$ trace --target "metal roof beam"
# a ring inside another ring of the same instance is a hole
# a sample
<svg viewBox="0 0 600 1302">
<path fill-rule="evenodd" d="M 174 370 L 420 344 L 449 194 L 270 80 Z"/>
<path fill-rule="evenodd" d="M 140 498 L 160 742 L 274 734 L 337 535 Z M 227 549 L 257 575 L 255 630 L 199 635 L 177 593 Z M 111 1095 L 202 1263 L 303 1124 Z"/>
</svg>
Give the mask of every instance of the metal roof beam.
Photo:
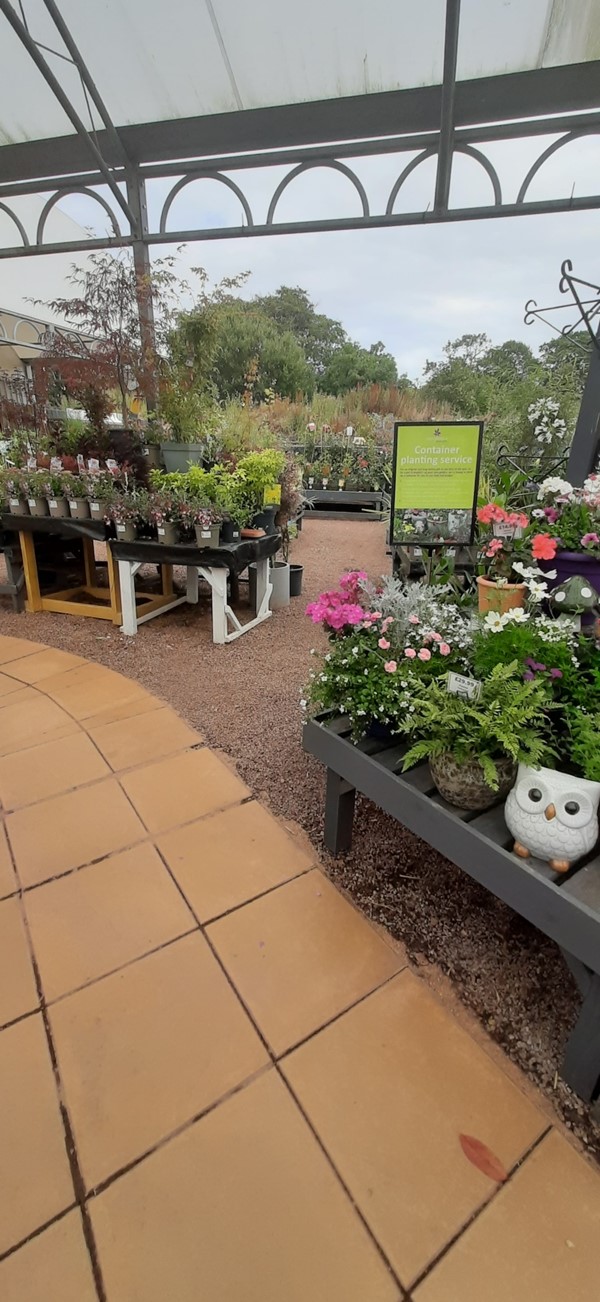
<svg viewBox="0 0 600 1302">
<path fill-rule="evenodd" d="M 48 64 L 37 44 L 22 21 L 18 16 L 9 0 L 0 0 L 0 9 L 34 62 L 74 127 L 77 134 L 86 144 L 88 151 L 92 153 L 97 166 L 105 181 L 111 190 L 131 225 L 135 225 L 134 215 L 117 184 L 100 150 Z M 0 148 L 0 159 L 2 156 L 2 148 Z"/>
<path fill-rule="evenodd" d="M 461 0 L 447 0 L 446 8 L 443 76 L 441 102 L 440 138 L 438 152 L 434 205 L 436 212 L 443 212 L 447 210 L 449 197 L 453 154 L 454 124 L 456 89 L 456 78 Z"/>
</svg>

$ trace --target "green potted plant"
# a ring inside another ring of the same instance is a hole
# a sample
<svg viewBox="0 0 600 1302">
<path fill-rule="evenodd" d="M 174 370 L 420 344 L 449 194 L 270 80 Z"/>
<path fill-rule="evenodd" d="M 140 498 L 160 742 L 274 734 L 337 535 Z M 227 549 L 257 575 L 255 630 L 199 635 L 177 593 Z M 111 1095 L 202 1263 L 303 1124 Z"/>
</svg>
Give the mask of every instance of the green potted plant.
<svg viewBox="0 0 600 1302">
<path fill-rule="evenodd" d="M 65 476 L 68 505 L 71 518 L 81 520 L 90 519 L 90 504 L 88 499 L 89 485 L 88 478 L 77 474 L 70 474 Z"/>
<path fill-rule="evenodd" d="M 67 476 L 63 473 L 52 472 L 46 476 L 46 493 L 50 515 L 55 518 L 69 518 L 69 508 L 67 498 Z"/>
<path fill-rule="evenodd" d="M 215 549 L 219 547 L 220 536 L 221 516 L 214 506 L 190 499 L 183 507 L 183 521 L 194 529 L 197 547 L 203 549 L 211 548 Z"/>
<path fill-rule="evenodd" d="M 127 542 L 137 539 L 139 526 L 145 517 L 146 495 L 139 493 L 118 493 L 114 492 L 111 500 L 105 502 L 105 521 L 113 523 L 118 541 Z"/>
<path fill-rule="evenodd" d="M 278 488 L 285 465 L 285 454 L 275 448 L 265 448 L 261 450 L 249 453 L 238 462 L 238 470 L 244 477 L 248 504 L 254 508 L 253 524 L 255 528 L 262 528 L 268 533 L 275 533 L 275 517 L 279 508 L 279 501 L 272 504 L 266 504 L 269 494 Z"/>
<path fill-rule="evenodd" d="M 523 532 L 528 526 L 528 518 L 523 512 L 509 512 L 495 503 L 489 503 L 478 509 L 477 516 L 479 523 L 487 527 L 492 526 L 493 536 L 484 540 L 480 554 L 481 572 L 477 579 L 479 612 L 483 613 L 492 612 L 502 614 L 511 609 L 524 606 L 527 593 L 526 584 L 517 580 L 518 571 L 514 571 L 514 561 L 519 562 L 526 553 L 526 545 L 523 539 Z"/>
<path fill-rule="evenodd" d="M 108 508 L 117 496 L 117 486 L 114 476 L 109 472 L 94 472 L 85 476 L 91 518 L 99 521 L 107 519 Z"/>
<path fill-rule="evenodd" d="M 246 480 L 242 472 L 230 471 L 224 467 L 214 467 L 213 474 L 215 491 L 214 506 L 222 514 L 221 533 L 221 541 L 228 544 L 240 542 L 241 529 L 248 525 L 253 514 L 247 500 Z"/>
<path fill-rule="evenodd" d="M 164 424 L 160 447 L 167 472 L 178 471 L 184 472 L 192 465 L 201 464 L 204 457 L 206 439 L 213 436 L 219 424 L 217 405 L 204 393 L 193 387 L 186 388 L 174 377 L 165 377 L 162 382 L 159 407 Z"/>
<path fill-rule="evenodd" d="M 29 506 L 27 498 L 27 490 L 26 473 L 7 466 L 6 479 L 6 489 L 9 513 L 20 516 L 30 514 Z"/>
<path fill-rule="evenodd" d="M 469 810 L 484 810 L 505 796 L 514 782 L 519 764 L 537 767 L 553 754 L 547 712 L 552 707 L 549 684 L 542 676 L 525 680 L 517 661 L 507 664 L 498 664 L 481 684 L 479 695 L 473 699 L 449 692 L 446 676 L 413 685 L 411 704 L 414 709 L 399 722 L 399 731 L 416 739 L 403 760 L 402 772 L 426 758 L 429 762 L 432 779 L 440 794 L 452 805 Z"/>
<path fill-rule="evenodd" d="M 145 430 L 143 432 L 142 451 L 146 458 L 150 469 L 160 468 L 163 464 L 162 444 L 165 440 L 165 432 L 162 422 L 154 416 L 149 416 Z"/>
<path fill-rule="evenodd" d="M 24 482 L 30 514 L 36 517 L 44 517 L 50 514 L 47 495 L 48 487 L 48 477 L 46 472 L 37 470 L 24 473 Z"/>
</svg>

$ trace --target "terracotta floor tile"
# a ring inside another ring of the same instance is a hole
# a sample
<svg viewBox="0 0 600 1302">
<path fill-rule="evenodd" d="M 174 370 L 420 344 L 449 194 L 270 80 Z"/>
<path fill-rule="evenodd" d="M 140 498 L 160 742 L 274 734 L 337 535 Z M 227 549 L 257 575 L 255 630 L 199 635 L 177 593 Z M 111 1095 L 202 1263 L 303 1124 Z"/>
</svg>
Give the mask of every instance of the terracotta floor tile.
<svg viewBox="0 0 600 1302">
<path fill-rule="evenodd" d="M 89 1258 L 83 1234 L 81 1219 L 79 1211 L 71 1211 L 16 1252 L 0 1263 L 0 1296 L 3 1302 L 98 1302 Z"/>
<path fill-rule="evenodd" d="M 102 709 L 89 718 L 81 720 L 81 725 L 88 733 L 93 728 L 113 722 L 117 720 L 135 718 L 142 714 L 163 708 L 163 702 L 147 693 L 144 693 L 130 700 Z"/>
<path fill-rule="evenodd" d="M 73 1203 L 74 1197 L 56 1089 L 41 1016 L 36 1015 L 0 1032 L 0 1254 L 20 1242 L 37 1228 Z"/>
<path fill-rule="evenodd" d="M 14 707 L 17 704 L 30 703 L 39 701 L 39 695 L 36 688 L 18 683 L 13 680 L 14 684 L 14 690 L 0 697 L 0 713 L 8 706 Z"/>
<path fill-rule="evenodd" d="M 248 789 L 224 763 L 207 748 L 181 754 L 136 770 L 123 776 L 120 782 L 150 832 L 158 833 L 238 802 L 249 795 Z"/>
<path fill-rule="evenodd" d="M 18 874 L 24 887 L 30 886 L 126 847 L 145 837 L 145 831 L 117 782 L 111 779 L 80 790 L 58 796 L 6 815 L 6 827 L 12 846 Z"/>
<path fill-rule="evenodd" d="M 47 742 L 12 755 L 0 758 L 0 799 L 7 810 L 27 805 L 111 775 L 109 767 L 99 754 L 92 741 L 83 732 L 57 741 Z"/>
<path fill-rule="evenodd" d="M 107 1189 L 89 1205 L 109 1302 L 166 1302 L 199 1302 L 200 1294 L 209 1302 L 324 1302 L 397 1302 L 398 1290 L 309 1129 L 274 1072 L 270 1072 L 227 1101 Z"/>
<path fill-rule="evenodd" d="M 4 673 L 22 682 L 35 684 L 46 678 L 66 671 L 85 663 L 82 657 L 52 648 L 37 650 L 35 654 L 26 656 L 4 664 Z"/>
<path fill-rule="evenodd" d="M 0 697 L 4 698 L 10 694 L 20 689 L 21 685 L 16 679 L 9 676 L 5 672 L 0 672 Z"/>
<path fill-rule="evenodd" d="M 8 755 L 50 740 L 55 740 L 78 732 L 77 726 L 55 702 L 47 699 L 35 689 L 27 688 L 1 699 L 6 702 L 0 713 L 0 756 Z"/>
<path fill-rule="evenodd" d="M 37 1008 L 39 1003 L 20 900 L 15 896 L 0 902 L 0 1027 Z"/>
<path fill-rule="evenodd" d="M 27 893 L 25 897 L 26 910 L 45 997 L 49 1001 L 121 966 L 164 944 L 194 927 L 196 923 L 153 846 L 145 843 Z"/>
<path fill-rule="evenodd" d="M 5 831 L 3 826 L 0 822 L 0 899 L 13 894 L 18 888 L 15 876 Z"/>
<path fill-rule="evenodd" d="M 91 737 L 112 768 L 117 771 L 148 762 L 202 743 L 202 738 L 171 710 L 166 707 L 141 714 L 136 717 L 94 727 L 93 719 L 89 724 L 88 730 Z"/>
<path fill-rule="evenodd" d="M 266 1052 L 199 931 L 52 1005 L 49 1011 L 65 1093 L 87 1186 L 92 1187 L 131 1161 L 259 1069 L 268 1061 Z"/>
<path fill-rule="evenodd" d="M 212 924 L 207 930 L 229 974 L 275 1053 L 279 1055 L 383 982 L 403 965 L 400 958 L 318 870 L 314 870 Z"/>
<path fill-rule="evenodd" d="M 17 660 L 17 658 L 36 653 L 43 649 L 39 643 L 22 639 L 0 636 L 0 663 Z"/>
<path fill-rule="evenodd" d="M 600 1175 L 555 1132 L 550 1133 L 538 1147 L 416 1291 L 415 1302 L 446 1302 L 457 1297 L 464 1302 L 544 1302 L 592 1302 L 600 1294 Z"/>
<path fill-rule="evenodd" d="M 508 1168 L 544 1130 L 548 1122 L 412 973 L 406 971 L 284 1060 L 283 1069 L 307 1114 L 374 1233 L 405 1285 L 409 1285 L 494 1189 L 493 1183 L 465 1158 L 458 1139 L 462 1132 L 482 1140 Z"/>
<path fill-rule="evenodd" d="M 258 803 L 251 801 L 168 833 L 159 840 L 159 847 L 196 914 L 203 922 L 234 908 L 303 872 L 314 864 L 315 859 Z"/>
<path fill-rule="evenodd" d="M 65 709 L 72 717 L 81 720 L 91 717 L 102 711 L 119 706 L 146 695 L 143 689 L 132 680 L 103 666 L 89 663 L 46 678 L 43 683 L 43 691 Z"/>
</svg>

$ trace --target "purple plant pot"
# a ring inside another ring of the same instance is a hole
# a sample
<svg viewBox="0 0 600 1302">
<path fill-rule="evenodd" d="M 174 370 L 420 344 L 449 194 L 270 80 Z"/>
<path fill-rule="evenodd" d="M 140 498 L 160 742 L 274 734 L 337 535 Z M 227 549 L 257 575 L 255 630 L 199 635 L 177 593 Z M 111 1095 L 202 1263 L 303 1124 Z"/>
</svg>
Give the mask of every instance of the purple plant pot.
<svg viewBox="0 0 600 1302">
<path fill-rule="evenodd" d="M 546 573 L 550 570 L 556 570 L 556 578 L 548 580 L 549 586 L 552 590 L 574 576 L 581 576 L 587 579 L 590 586 L 600 595 L 600 557 L 584 552 L 558 551 L 553 561 L 542 561 L 538 562 L 540 568 Z M 587 610 L 582 613 L 582 625 L 590 625 L 596 621 L 596 616 L 593 610 Z"/>
</svg>

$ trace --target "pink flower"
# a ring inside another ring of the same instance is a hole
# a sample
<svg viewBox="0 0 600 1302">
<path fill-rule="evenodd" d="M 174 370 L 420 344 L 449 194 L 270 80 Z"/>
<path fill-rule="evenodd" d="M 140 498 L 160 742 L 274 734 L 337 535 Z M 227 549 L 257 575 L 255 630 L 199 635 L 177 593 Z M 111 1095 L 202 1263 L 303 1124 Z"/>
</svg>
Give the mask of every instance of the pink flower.
<svg viewBox="0 0 600 1302">
<path fill-rule="evenodd" d="M 431 651 L 423 646 L 418 653 L 418 658 L 422 661 L 427 661 L 431 659 Z"/>
<path fill-rule="evenodd" d="M 545 534 L 538 534 L 533 538 L 532 545 L 532 555 L 534 559 L 538 560 L 542 559 L 547 560 L 553 560 L 557 551 L 557 543 L 555 539 Z"/>
<path fill-rule="evenodd" d="M 440 641 L 439 646 L 439 650 L 441 655 L 446 656 L 451 653 L 451 649 L 450 645 L 445 642 Z"/>
<path fill-rule="evenodd" d="M 416 652 L 412 647 L 407 647 L 404 651 L 404 656 L 407 658 L 412 659 L 416 657 Z"/>
<path fill-rule="evenodd" d="M 394 621 L 393 617 L 389 616 L 384 619 L 382 623 L 381 628 L 382 633 L 385 633 L 389 627 Z"/>
<path fill-rule="evenodd" d="M 391 660 L 384 663 L 384 670 L 388 673 L 395 673 L 397 669 L 397 663 L 395 660 Z"/>
<path fill-rule="evenodd" d="M 441 643 L 442 639 L 441 635 L 440 634 L 436 632 L 432 632 L 432 636 L 433 638 L 437 643 Z"/>
<path fill-rule="evenodd" d="M 378 645 L 380 649 L 385 650 L 389 649 L 390 643 L 385 637 L 381 637 L 378 641 Z"/>
<path fill-rule="evenodd" d="M 485 553 L 487 557 L 493 558 L 496 553 L 502 549 L 503 545 L 503 541 L 498 538 L 490 539 Z"/>
<path fill-rule="evenodd" d="M 581 539 L 581 543 L 583 547 L 594 546 L 600 545 L 600 539 L 597 533 L 591 532 L 583 535 Z"/>
<path fill-rule="evenodd" d="M 420 622 L 418 615 L 413 614 L 408 617 L 408 622 L 413 625 L 418 625 Z"/>
<path fill-rule="evenodd" d="M 371 617 L 373 621 L 381 620 L 382 616 L 382 612 L 380 611 L 376 611 L 372 613 Z"/>
</svg>

